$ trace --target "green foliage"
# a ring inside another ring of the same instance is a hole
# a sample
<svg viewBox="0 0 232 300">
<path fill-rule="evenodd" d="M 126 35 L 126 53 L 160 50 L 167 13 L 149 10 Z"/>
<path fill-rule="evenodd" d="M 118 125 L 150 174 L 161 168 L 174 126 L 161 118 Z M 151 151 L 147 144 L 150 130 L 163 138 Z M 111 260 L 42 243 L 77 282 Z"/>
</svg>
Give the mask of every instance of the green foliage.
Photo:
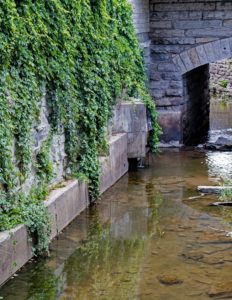
<svg viewBox="0 0 232 300">
<path fill-rule="evenodd" d="M 230 201 L 231 201 L 232 197 L 232 189 L 230 188 L 225 188 L 225 190 L 224 188 L 222 192 L 221 192 L 219 200 L 223 202 Z M 232 184 L 229 182 L 226 182 L 226 184 L 229 183 L 230 186 Z"/>
<path fill-rule="evenodd" d="M 0 230 L 11 227 L 23 221 L 29 226 L 29 230 L 41 234 L 47 221 L 47 216 L 39 201 L 46 192 L 53 173 L 49 159 L 50 143 L 54 132 L 65 131 L 65 148 L 68 158 L 68 168 L 73 176 L 77 174 L 83 174 L 89 179 L 91 196 L 95 200 L 99 195 L 99 164 L 98 159 L 99 151 L 105 148 L 105 133 L 112 106 L 116 103 L 117 99 L 125 95 L 142 99 L 148 108 L 153 126 L 151 145 L 154 150 L 157 143 L 159 131 L 156 121 L 156 113 L 154 104 L 147 92 L 145 73 L 141 54 L 132 23 L 132 12 L 127 0 L 56 0 L 46 1 L 20 0 L 0 0 L 0 110 L 0 187 L 3 191 L 0 207 L 1 211 Z M 38 117 L 42 94 L 42 87 L 45 87 L 47 104 L 50 112 L 49 119 L 52 128 L 50 137 L 41 148 L 34 161 L 32 155 L 32 129 Z M 33 187 L 31 193 L 33 200 L 28 196 L 23 196 L 20 188 L 30 174 L 30 168 L 34 164 L 37 174 L 37 185 Z M 37 207 L 40 213 L 36 214 Z"/>
<path fill-rule="evenodd" d="M 232 222 L 232 212 L 230 207 L 221 207 L 221 209 L 223 220 L 224 221 L 226 225 L 230 225 L 231 228 Z M 223 202 L 230 202 L 232 199 L 232 189 L 228 187 L 223 190 L 220 195 L 219 200 Z M 231 180 L 226 180 L 224 183 L 226 188 L 226 186 L 231 186 Z"/>
<path fill-rule="evenodd" d="M 220 79 L 219 85 L 224 88 L 227 88 L 229 82 L 227 81 L 229 80 L 223 79 L 221 81 Z"/>
<path fill-rule="evenodd" d="M 37 176 L 40 182 L 48 184 L 51 180 L 53 177 L 53 166 L 51 161 L 50 160 L 50 154 L 51 138 L 49 138 L 45 141 L 44 141 L 40 149 L 40 150 L 36 156 L 36 161 L 35 165 L 36 171 Z"/>
<path fill-rule="evenodd" d="M 33 249 L 35 254 L 41 254 L 48 251 L 48 246 L 50 234 L 50 217 L 48 212 L 42 201 L 46 196 L 48 191 L 46 186 L 41 184 L 38 186 L 33 188 L 28 196 L 26 196 L 21 192 L 14 196 L 14 198 L 10 197 L 4 192 L 0 192 L 0 218 L 1 230 L 7 230 L 23 222 L 27 227 L 33 239 Z"/>
</svg>

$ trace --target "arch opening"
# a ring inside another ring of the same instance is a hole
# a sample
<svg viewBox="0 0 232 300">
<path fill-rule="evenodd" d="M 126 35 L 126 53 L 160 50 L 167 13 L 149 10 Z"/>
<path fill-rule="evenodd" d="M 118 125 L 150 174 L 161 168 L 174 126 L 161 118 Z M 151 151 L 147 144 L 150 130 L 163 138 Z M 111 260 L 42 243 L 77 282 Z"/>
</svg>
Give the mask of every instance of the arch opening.
<svg viewBox="0 0 232 300">
<path fill-rule="evenodd" d="M 181 133 L 182 138 L 181 143 L 188 146 L 196 145 L 207 141 L 207 139 L 210 127 L 210 64 L 223 60 L 230 59 L 232 56 L 232 38 L 227 38 L 196 46 L 182 52 L 174 57 L 173 61 L 176 67 L 182 76 L 182 89 L 183 105 L 181 109 Z"/>
<path fill-rule="evenodd" d="M 184 103 L 182 115 L 183 144 L 187 146 L 191 146 L 203 143 L 207 140 L 209 130 L 210 122 L 210 92 L 209 85 L 210 81 L 209 64 L 207 64 L 191 70 L 183 75 L 183 91 Z"/>
</svg>

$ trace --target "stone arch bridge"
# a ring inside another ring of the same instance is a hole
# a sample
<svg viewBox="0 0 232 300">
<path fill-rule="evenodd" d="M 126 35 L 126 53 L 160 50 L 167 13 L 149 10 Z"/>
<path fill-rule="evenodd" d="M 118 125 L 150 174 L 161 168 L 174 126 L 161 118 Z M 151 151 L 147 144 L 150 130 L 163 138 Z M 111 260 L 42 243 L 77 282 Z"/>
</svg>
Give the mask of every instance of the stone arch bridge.
<svg viewBox="0 0 232 300">
<path fill-rule="evenodd" d="M 130 0 L 133 6 L 134 16 L 134 21 L 138 36 L 144 49 L 145 57 L 150 80 L 149 84 L 151 93 L 155 100 L 159 114 L 159 120 L 163 130 L 162 141 L 167 142 L 175 141 L 175 143 L 194 144 L 202 141 L 201 140 L 208 131 L 209 125 L 209 63 L 232 57 L 232 0 L 171 0 Z"/>
</svg>

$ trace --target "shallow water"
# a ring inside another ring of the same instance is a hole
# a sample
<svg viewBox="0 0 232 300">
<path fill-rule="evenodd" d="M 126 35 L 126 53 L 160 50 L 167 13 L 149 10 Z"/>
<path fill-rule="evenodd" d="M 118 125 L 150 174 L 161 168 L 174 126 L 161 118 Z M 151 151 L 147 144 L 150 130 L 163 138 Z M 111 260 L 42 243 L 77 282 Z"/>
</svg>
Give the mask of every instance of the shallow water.
<svg viewBox="0 0 232 300">
<path fill-rule="evenodd" d="M 222 136 L 226 138 L 232 139 L 232 103 L 231 101 L 219 100 L 215 100 L 210 102 L 210 125 L 209 138 L 209 142 L 215 142 L 219 136 Z"/>
<path fill-rule="evenodd" d="M 13 279 L 0 289 L 0 296 L 4 299 L 14 300 L 35 299 L 82 299 L 122 300 L 131 299 L 186 300 L 193 299 L 202 300 L 209 299 L 208 292 L 211 288 L 219 283 L 231 280 L 232 262 L 232 239 L 225 236 L 225 232 L 232 230 L 226 219 L 228 209 L 207 206 L 217 198 L 210 196 L 201 196 L 196 190 L 197 185 L 218 184 L 223 177 L 232 175 L 232 165 L 227 162 L 232 160 L 231 153 L 223 152 L 224 158 L 219 158 L 222 154 L 216 152 L 166 151 L 156 156 L 150 156 L 148 160 L 149 166 L 126 175 L 116 184 L 102 196 L 102 200 L 95 206 L 81 214 L 52 244 L 51 258 L 29 264 Z M 174 285 L 166 285 L 159 282 L 160 275 L 176 276 L 182 283 Z"/>
</svg>

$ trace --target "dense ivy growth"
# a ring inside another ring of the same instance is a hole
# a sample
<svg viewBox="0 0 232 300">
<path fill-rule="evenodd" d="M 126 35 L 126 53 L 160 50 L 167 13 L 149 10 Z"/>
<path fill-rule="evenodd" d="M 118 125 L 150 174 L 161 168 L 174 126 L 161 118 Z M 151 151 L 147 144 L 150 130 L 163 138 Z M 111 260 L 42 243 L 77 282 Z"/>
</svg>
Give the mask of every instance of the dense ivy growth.
<svg viewBox="0 0 232 300">
<path fill-rule="evenodd" d="M 47 231 L 45 224 L 48 217 L 44 212 L 44 221 L 34 223 L 32 216 L 37 207 L 42 212 L 41 200 L 45 197 L 52 174 L 52 167 L 49 161 L 49 141 L 46 141 L 34 162 L 32 156 L 32 128 L 38 117 L 43 90 L 45 86 L 46 98 L 50 113 L 49 120 L 52 129 L 50 135 L 62 129 L 65 134 L 65 149 L 68 156 L 68 168 L 73 176 L 82 173 L 89 179 L 92 198 L 98 198 L 99 182 L 99 170 L 98 155 L 105 145 L 105 131 L 112 107 L 117 99 L 125 95 L 142 99 L 146 104 L 149 110 L 153 124 L 152 145 L 156 146 L 158 131 L 156 124 L 156 114 L 154 105 L 146 90 L 144 70 L 141 54 L 132 24 L 131 9 L 126 0 L 6 0 L 0 0 L 0 152 L 0 185 L 1 189 L 0 206 L 0 230 L 7 229 L 22 221 L 30 224 L 31 231 Z M 37 174 L 37 182 L 28 196 L 19 189 L 29 175 L 31 163 L 36 166 Z M 39 224 L 40 229 L 36 228 L 35 224 Z M 26 214 L 23 209 L 27 206 Z"/>
</svg>

